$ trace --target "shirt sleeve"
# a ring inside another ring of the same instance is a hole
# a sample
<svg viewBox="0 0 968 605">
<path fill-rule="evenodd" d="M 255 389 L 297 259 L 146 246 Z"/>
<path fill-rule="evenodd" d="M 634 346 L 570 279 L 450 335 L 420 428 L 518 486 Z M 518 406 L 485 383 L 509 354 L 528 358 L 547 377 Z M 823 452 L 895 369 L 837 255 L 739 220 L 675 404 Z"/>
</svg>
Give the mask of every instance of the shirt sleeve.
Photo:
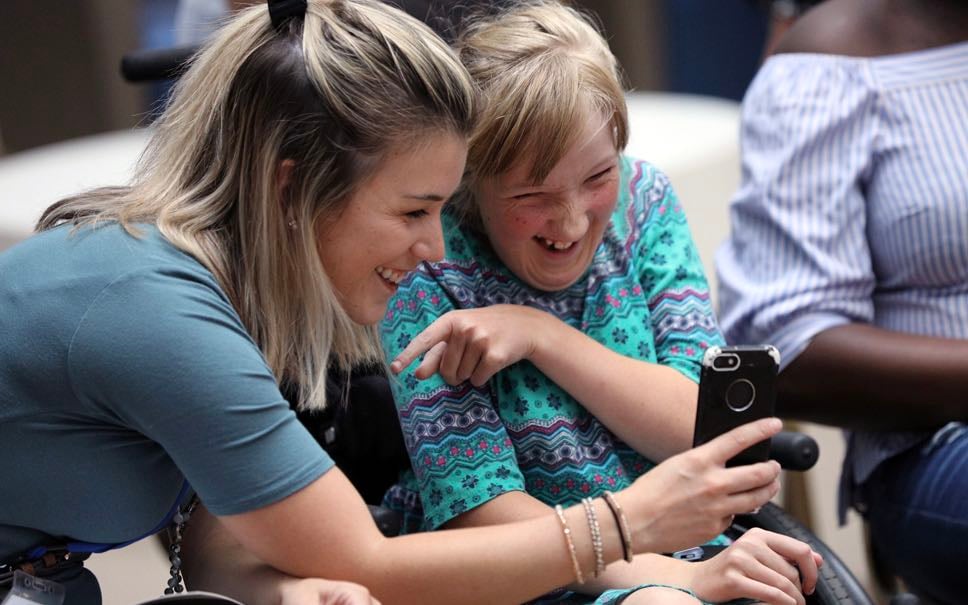
<svg viewBox="0 0 968 605">
<path fill-rule="evenodd" d="M 272 373 L 230 304 L 212 278 L 184 268 L 140 269 L 123 275 L 105 288 L 88 308 L 70 343 L 68 366 L 75 395 L 125 429 L 133 429 L 164 448 L 158 454 L 170 457 L 213 513 L 223 515 L 254 510 L 284 498 L 311 483 L 332 466 L 332 461 L 299 423 L 278 388 Z"/>
<path fill-rule="evenodd" d="M 668 179 L 663 173 L 652 169 L 654 173 L 652 179 L 643 179 L 643 185 L 633 190 L 633 198 L 636 220 L 641 222 L 639 239 L 635 255 L 640 281 L 645 292 L 653 331 L 657 362 L 675 369 L 695 382 L 699 380 L 702 356 L 707 347 L 723 343 L 710 300 L 708 283 L 682 207 Z"/>
<path fill-rule="evenodd" d="M 427 529 L 437 529 L 455 517 L 509 491 L 525 491 L 525 485 L 511 440 L 497 411 L 490 385 L 475 387 L 468 382 L 451 387 L 437 374 L 421 381 L 413 375 L 420 362 L 416 361 L 390 381 L 405 441 L 418 486 Z M 422 270 L 413 274 L 400 287 L 381 326 L 381 336 L 388 360 L 396 357 L 412 339 L 439 317 L 455 308 L 444 290 L 431 276 Z"/>
<path fill-rule="evenodd" d="M 721 322 L 730 343 L 771 343 L 779 347 L 785 367 L 818 332 L 850 322 L 870 322 L 873 318 L 872 292 L 876 281 L 866 234 L 867 218 L 864 184 L 874 160 L 873 141 L 876 136 L 875 109 L 877 97 L 864 61 L 811 55 L 780 55 L 769 60 L 755 79 L 744 100 L 742 120 L 742 183 L 730 206 L 731 235 L 717 254 L 720 290 Z"/>
</svg>

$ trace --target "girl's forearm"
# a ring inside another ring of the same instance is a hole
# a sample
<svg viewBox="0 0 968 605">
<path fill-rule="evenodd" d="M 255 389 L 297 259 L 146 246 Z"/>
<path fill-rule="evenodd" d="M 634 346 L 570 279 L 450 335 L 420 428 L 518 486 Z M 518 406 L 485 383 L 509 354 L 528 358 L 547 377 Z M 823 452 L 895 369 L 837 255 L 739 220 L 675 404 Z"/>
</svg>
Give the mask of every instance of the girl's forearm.
<svg viewBox="0 0 968 605">
<path fill-rule="evenodd" d="M 660 461 L 691 446 L 698 390 L 696 384 L 672 368 L 627 357 L 611 350 L 586 335 L 547 314 L 545 322 L 540 328 L 541 337 L 530 360 L 546 375 L 569 393 L 621 439 L 651 460 Z"/>
</svg>

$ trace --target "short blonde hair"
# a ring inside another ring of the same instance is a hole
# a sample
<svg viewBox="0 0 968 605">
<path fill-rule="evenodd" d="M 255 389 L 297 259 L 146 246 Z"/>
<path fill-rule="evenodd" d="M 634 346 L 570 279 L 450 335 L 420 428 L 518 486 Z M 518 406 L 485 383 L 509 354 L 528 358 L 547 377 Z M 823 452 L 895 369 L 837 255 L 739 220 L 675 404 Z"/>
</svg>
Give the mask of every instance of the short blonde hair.
<svg viewBox="0 0 968 605">
<path fill-rule="evenodd" d="M 531 0 L 491 16 L 472 19 L 454 43 L 459 56 L 482 92 L 477 125 L 469 141 L 467 190 L 461 193 L 459 203 L 467 219 L 476 216 L 472 191 L 480 180 L 501 174 L 520 162 L 530 162 L 530 177 L 534 183 L 541 182 L 575 142 L 581 124 L 593 110 L 609 117 L 617 151 L 625 148 L 628 135 L 627 110 L 619 67 L 600 31 L 589 17 L 572 8 L 551 0 Z"/>
<path fill-rule="evenodd" d="M 298 385 L 300 408 L 321 408 L 326 404 L 325 385 L 329 366 L 346 371 L 358 364 L 384 362 L 374 327 L 356 325 L 344 311 L 320 261 L 316 243 L 316 221 L 338 214 L 358 187 L 372 175 L 387 152 L 434 132 L 450 132 L 467 137 L 473 124 L 474 85 L 451 49 L 426 26 L 401 11 L 374 0 L 309 0 L 306 15 L 274 29 L 264 4 L 248 8 L 228 23 L 198 55 L 177 84 L 130 186 L 97 190 L 60 201 L 48 209 L 38 224 L 39 231 L 66 222 L 78 225 L 114 220 L 136 235 L 135 223 L 154 223 L 168 240 L 203 263 L 216 277 L 279 381 Z M 280 198 L 278 169 L 286 158 L 295 161 L 290 180 Z"/>
</svg>

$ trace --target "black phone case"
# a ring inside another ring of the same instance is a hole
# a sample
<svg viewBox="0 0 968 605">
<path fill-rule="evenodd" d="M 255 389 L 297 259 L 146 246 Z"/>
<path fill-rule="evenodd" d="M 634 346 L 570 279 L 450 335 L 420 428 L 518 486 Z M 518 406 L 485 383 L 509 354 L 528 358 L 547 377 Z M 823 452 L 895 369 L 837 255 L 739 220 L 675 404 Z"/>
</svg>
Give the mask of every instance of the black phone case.
<svg viewBox="0 0 968 605">
<path fill-rule="evenodd" d="M 699 395 L 693 445 L 698 446 L 736 427 L 758 419 L 774 415 L 779 354 L 773 346 L 753 346 L 711 347 L 704 357 L 700 378 Z M 727 462 L 727 467 L 765 461 L 769 458 L 770 441 L 766 440 L 745 450 Z M 716 359 L 738 359 L 738 365 L 731 369 L 718 368 Z M 752 400 L 746 406 L 746 396 L 750 391 L 751 386 L 753 394 Z"/>
</svg>

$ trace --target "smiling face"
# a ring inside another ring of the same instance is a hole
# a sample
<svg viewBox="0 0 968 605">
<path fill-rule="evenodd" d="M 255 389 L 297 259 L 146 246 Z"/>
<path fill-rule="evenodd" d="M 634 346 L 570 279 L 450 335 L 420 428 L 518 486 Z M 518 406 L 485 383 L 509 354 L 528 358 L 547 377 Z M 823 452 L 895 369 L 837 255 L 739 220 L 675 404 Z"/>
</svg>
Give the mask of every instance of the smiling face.
<svg viewBox="0 0 968 605">
<path fill-rule="evenodd" d="M 344 309 L 353 321 L 366 326 L 382 320 L 388 301 L 405 275 L 423 261 L 441 259 L 444 252 L 440 214 L 444 202 L 457 188 L 463 173 L 467 150 L 465 140 L 454 133 L 437 133 L 414 146 L 404 147 L 389 153 L 374 175 L 355 192 L 339 215 L 329 220 L 321 219 L 317 225 L 317 246 L 322 263 Z"/>
<path fill-rule="evenodd" d="M 616 203 L 619 178 L 618 156 L 610 123 L 596 113 L 584 122 L 575 143 L 554 167 L 541 184 L 533 185 L 529 177 L 530 165 L 519 164 L 497 177 L 486 179 L 480 184 L 478 195 L 479 210 L 484 229 L 495 252 L 506 266 L 520 279 L 534 288 L 546 291 L 565 289 L 579 279 L 590 265 Z"/>
</svg>

